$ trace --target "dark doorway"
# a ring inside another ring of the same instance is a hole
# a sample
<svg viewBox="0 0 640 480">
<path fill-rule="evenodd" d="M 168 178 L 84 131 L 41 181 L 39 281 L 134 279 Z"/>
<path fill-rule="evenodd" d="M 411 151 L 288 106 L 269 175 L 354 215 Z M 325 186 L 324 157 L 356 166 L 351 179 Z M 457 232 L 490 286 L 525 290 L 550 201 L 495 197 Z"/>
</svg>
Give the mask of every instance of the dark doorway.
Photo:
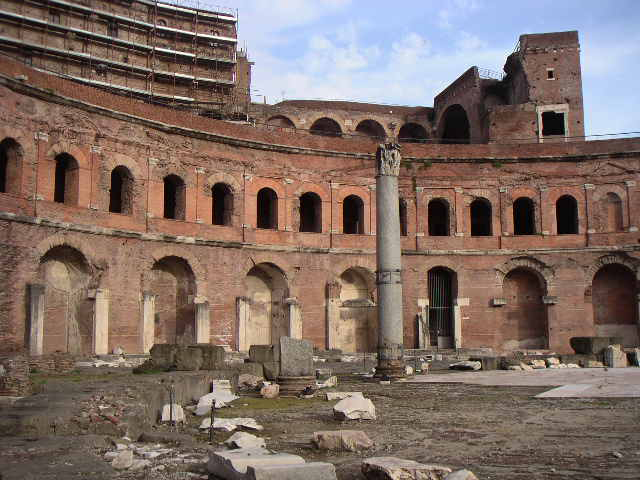
<svg viewBox="0 0 640 480">
<path fill-rule="evenodd" d="M 514 232 L 515 235 L 531 235 L 535 233 L 535 226 L 534 203 L 530 198 L 524 197 L 519 197 L 513 204 L 513 210 Z"/>
<path fill-rule="evenodd" d="M 557 200 L 556 205 L 557 234 L 578 234 L 578 211 L 576 199 L 570 195 L 563 195 Z"/>
<path fill-rule="evenodd" d="M 307 192 L 300 196 L 300 232 L 313 232 L 320 233 L 322 230 L 321 199 L 315 192 Z"/>
<path fill-rule="evenodd" d="M 466 144 L 470 143 L 470 126 L 466 112 L 461 105 L 456 104 L 448 107 L 443 116 L 441 121 L 444 125 L 442 129 L 442 143 L 447 144 Z"/>
<path fill-rule="evenodd" d="M 272 229 L 276 230 L 278 227 L 278 209 L 277 202 L 278 198 L 276 192 L 269 188 L 263 188 L 258 192 L 257 199 L 257 228 L 264 229 Z"/>
<path fill-rule="evenodd" d="M 449 347 L 453 345 L 453 288 L 452 275 L 450 271 L 441 267 L 432 268 L 428 273 L 429 305 L 429 330 L 430 344 L 433 346 Z"/>
<path fill-rule="evenodd" d="M 356 195 L 350 195 L 343 200 L 343 233 L 348 234 L 364 234 L 364 205 L 362 200 Z"/>
<path fill-rule="evenodd" d="M 186 201 L 186 188 L 183 180 L 179 176 L 171 174 L 165 177 L 163 181 L 164 183 L 164 218 L 170 219 L 183 220 L 185 219 Z"/>
<path fill-rule="evenodd" d="M 470 208 L 471 232 L 471 236 L 492 236 L 492 211 L 490 202 L 483 198 L 478 198 L 471 203 Z"/>
<path fill-rule="evenodd" d="M 215 225 L 231 225 L 232 221 L 233 205 L 233 194 L 229 185 L 222 183 L 216 183 L 212 188 L 212 223 Z"/>
<path fill-rule="evenodd" d="M 449 206 L 447 201 L 443 199 L 432 199 L 428 205 L 428 232 L 429 236 L 449 236 L 449 226 L 450 222 L 449 217 Z"/>
<path fill-rule="evenodd" d="M 356 132 L 371 137 L 371 138 L 384 139 L 386 136 L 384 128 L 377 122 L 373 120 L 363 120 L 358 124 L 356 128 Z"/>
<path fill-rule="evenodd" d="M 400 129 L 398 136 L 398 141 L 406 143 L 419 143 L 423 142 L 427 140 L 427 133 L 426 129 L 422 126 L 416 123 L 405 123 Z"/>
<path fill-rule="evenodd" d="M 5 138 L 0 144 L 0 192 L 14 194 L 19 194 L 20 190 L 20 176 L 22 151 L 20 145 L 14 140 L 10 138 Z"/>
<path fill-rule="evenodd" d="M 132 193 L 132 177 L 129 170 L 123 166 L 118 166 L 112 170 L 111 174 L 109 211 L 115 213 L 130 214 L 133 194 Z"/>
</svg>

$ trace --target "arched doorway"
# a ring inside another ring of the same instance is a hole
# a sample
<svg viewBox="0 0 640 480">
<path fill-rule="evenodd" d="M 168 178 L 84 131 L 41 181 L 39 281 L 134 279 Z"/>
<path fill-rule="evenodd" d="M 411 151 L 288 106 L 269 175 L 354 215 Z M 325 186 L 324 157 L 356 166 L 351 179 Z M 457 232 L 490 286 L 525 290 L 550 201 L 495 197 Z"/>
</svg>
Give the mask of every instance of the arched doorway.
<svg viewBox="0 0 640 480">
<path fill-rule="evenodd" d="M 364 234 L 364 204 L 361 198 L 355 195 L 348 195 L 343 201 L 343 234 Z"/>
<path fill-rule="evenodd" d="M 284 128 L 288 128 L 295 129 L 294 123 L 287 117 L 283 115 L 275 115 L 277 116 L 270 117 L 267 121 L 267 125 L 277 127 Z"/>
<path fill-rule="evenodd" d="M 181 258 L 174 256 L 169 256 L 156 261 L 152 269 L 152 281 L 151 290 L 156 295 L 155 308 L 154 343 L 183 344 L 195 344 L 195 305 L 193 301 L 196 291 L 195 276 L 188 262 Z"/>
<path fill-rule="evenodd" d="M 514 235 L 531 235 L 535 234 L 535 215 L 534 213 L 535 209 L 533 200 L 527 197 L 520 197 L 514 201 L 513 206 Z"/>
<path fill-rule="evenodd" d="M 449 203 L 444 199 L 431 199 L 428 204 L 428 232 L 429 236 L 448 236 L 450 223 L 449 214 Z"/>
<path fill-rule="evenodd" d="M 492 211 L 491 204 L 486 198 L 476 198 L 470 205 L 470 216 L 471 236 L 492 236 Z"/>
<path fill-rule="evenodd" d="M 453 301 L 455 293 L 454 290 L 454 273 L 447 269 L 442 267 L 435 267 L 428 271 L 429 309 L 428 323 L 429 337 L 429 344 L 433 346 L 437 346 L 441 348 L 452 348 L 454 345 L 454 308 Z"/>
<path fill-rule="evenodd" d="M 121 165 L 113 169 L 111 173 L 109 211 L 115 213 L 119 213 L 128 215 L 132 213 L 133 194 L 133 178 L 130 170 L 126 167 Z"/>
<path fill-rule="evenodd" d="M 592 288 L 592 298 L 594 321 L 597 336 L 623 337 L 624 346 L 635 346 L 639 345 L 638 330 L 638 303 L 637 298 L 638 290 L 635 275 L 630 269 L 623 265 L 614 263 L 601 267 L 594 277 Z"/>
<path fill-rule="evenodd" d="M 319 119 L 314 122 L 310 128 L 310 132 L 311 134 L 327 136 L 337 137 L 341 136 L 342 132 L 340 125 L 334 120 L 330 118 L 325 117 Z"/>
<path fill-rule="evenodd" d="M 524 268 L 516 268 L 508 273 L 504 280 L 503 287 L 503 293 L 507 303 L 503 308 L 503 324 L 499 330 L 501 334 L 501 346 L 503 350 L 530 349 L 543 349 L 548 347 L 547 308 L 543 302 L 544 288 L 538 276 L 533 272 Z"/>
<path fill-rule="evenodd" d="M 441 121 L 442 143 L 447 144 L 466 144 L 470 143 L 470 126 L 466 112 L 461 105 L 456 104 L 447 108 L 442 117 Z"/>
<path fill-rule="evenodd" d="M 232 224 L 233 206 L 233 192 L 230 186 L 224 183 L 217 183 L 211 188 L 212 202 L 212 224 L 229 226 Z"/>
<path fill-rule="evenodd" d="M 373 286 L 371 280 L 373 275 L 366 270 L 358 267 L 348 269 L 341 274 L 338 280 L 340 287 L 339 299 L 340 303 L 338 324 L 335 329 L 337 334 L 334 348 L 338 348 L 346 352 L 372 352 L 376 350 L 377 342 L 377 310 L 372 298 Z"/>
<path fill-rule="evenodd" d="M 241 318 L 239 345 L 239 350 L 248 350 L 251 345 L 261 345 L 276 344 L 281 336 L 290 336 L 289 310 L 286 300 L 289 296 L 287 281 L 285 275 L 276 265 L 269 263 L 260 263 L 251 268 L 244 279 L 245 289 L 245 299 L 248 304 L 243 318 Z"/>
<path fill-rule="evenodd" d="M 43 344 L 42 353 L 46 354 L 58 351 L 73 354 L 84 355 L 93 354 L 93 313 L 94 303 L 88 297 L 88 287 L 90 280 L 90 269 L 84 256 L 76 249 L 66 246 L 57 246 L 48 251 L 42 258 L 40 262 L 40 276 L 44 279 L 45 291 L 43 330 Z"/>
<path fill-rule="evenodd" d="M 381 124 L 374 120 L 364 120 L 357 124 L 356 131 L 357 133 L 373 138 L 380 139 L 384 139 L 386 136 L 385 130 Z"/>
<path fill-rule="evenodd" d="M 261 189 L 258 193 L 256 201 L 257 228 L 262 229 L 271 229 L 278 230 L 278 197 L 275 191 L 267 187 Z"/>
<path fill-rule="evenodd" d="M 300 196 L 299 203 L 299 215 L 300 219 L 299 228 L 299 232 L 313 232 L 320 233 L 322 230 L 322 201 L 318 194 L 311 192 L 306 192 Z"/>
<path fill-rule="evenodd" d="M 428 136 L 426 129 L 422 125 L 415 123 L 405 123 L 400 129 L 398 134 L 398 138 L 399 142 L 404 143 L 421 143 L 426 141 Z"/>
</svg>

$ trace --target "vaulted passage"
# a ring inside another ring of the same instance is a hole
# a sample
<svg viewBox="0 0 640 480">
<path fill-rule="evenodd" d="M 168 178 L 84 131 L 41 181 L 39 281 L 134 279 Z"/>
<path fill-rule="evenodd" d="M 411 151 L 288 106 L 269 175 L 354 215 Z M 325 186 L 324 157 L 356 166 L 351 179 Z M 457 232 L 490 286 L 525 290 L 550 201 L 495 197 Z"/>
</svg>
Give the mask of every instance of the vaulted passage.
<svg viewBox="0 0 640 480">
<path fill-rule="evenodd" d="M 246 317 L 242 319 L 241 336 L 240 343 L 246 345 L 247 350 L 251 345 L 264 345 L 277 343 L 281 336 L 288 336 L 290 332 L 288 306 L 285 301 L 288 296 L 288 287 L 284 273 L 275 265 L 268 263 L 261 263 L 254 266 L 245 277 L 245 297 L 249 303 Z"/>
<path fill-rule="evenodd" d="M 315 192 L 307 192 L 300 196 L 300 223 L 299 232 L 313 232 L 320 233 L 322 230 L 322 203 L 320 198 Z"/>
<path fill-rule="evenodd" d="M 442 117 L 441 121 L 443 125 L 441 129 L 442 133 L 442 143 L 447 144 L 466 144 L 470 143 L 470 126 L 466 112 L 461 105 L 456 104 L 447 108 Z"/>
<path fill-rule="evenodd" d="M 0 193 L 7 193 L 17 195 L 20 193 L 22 155 L 22 149 L 16 141 L 10 138 L 5 138 L 0 144 Z"/>
<path fill-rule="evenodd" d="M 357 195 L 349 195 L 343 201 L 343 233 L 348 234 L 364 234 L 364 203 Z"/>
<path fill-rule="evenodd" d="M 192 299 L 195 294 L 195 277 L 191 268 L 187 261 L 174 255 L 163 258 L 155 263 L 152 269 L 152 292 L 156 295 L 155 308 L 155 318 L 154 343 L 190 344 L 195 342 L 195 306 Z"/>
<path fill-rule="evenodd" d="M 163 181 L 164 185 L 164 218 L 170 219 L 181 220 L 185 220 L 186 204 L 186 187 L 184 181 L 179 176 L 172 174 L 165 177 Z"/>
<path fill-rule="evenodd" d="M 331 136 L 336 137 L 341 136 L 342 132 L 339 124 L 334 120 L 326 117 L 317 120 L 313 123 L 310 129 L 310 133 L 317 135 Z"/>
<path fill-rule="evenodd" d="M 79 183 L 79 167 L 77 162 L 74 157 L 66 153 L 61 153 L 55 157 L 56 164 L 55 168 L 54 201 L 59 203 L 63 203 L 69 205 L 78 205 Z"/>
<path fill-rule="evenodd" d="M 385 131 L 381 124 L 376 121 L 372 120 L 364 120 L 357 124 L 356 131 L 361 134 L 372 138 L 383 139 L 386 137 Z"/>
<path fill-rule="evenodd" d="M 93 311 L 94 303 L 88 299 L 88 287 L 90 279 L 90 271 L 86 259 L 78 250 L 65 246 L 51 248 L 42 258 L 40 264 L 40 273 L 45 285 L 45 300 L 43 328 L 43 353 L 52 353 L 58 351 L 76 354 L 93 354 Z"/>
<path fill-rule="evenodd" d="M 432 199 L 428 205 L 428 232 L 429 236 L 449 236 L 449 231 L 450 220 L 449 217 L 449 205 L 447 201 L 443 199 Z"/>
<path fill-rule="evenodd" d="M 501 340 L 502 348 L 505 350 L 547 348 L 548 344 L 547 329 L 547 318 L 546 307 L 542 300 L 544 290 L 537 275 L 525 268 L 518 268 L 509 272 L 504 281 L 503 292 L 506 302 L 506 306 L 502 307 L 503 317 L 503 323 L 498 330 Z"/>
<path fill-rule="evenodd" d="M 531 235 L 535 233 L 535 226 L 534 203 L 530 198 L 524 197 L 519 197 L 513 204 L 513 211 L 514 233 L 516 235 Z"/>
<path fill-rule="evenodd" d="M 217 225 L 224 225 L 228 226 L 232 224 L 233 204 L 233 194 L 230 186 L 224 183 L 216 183 L 212 188 L 211 192 L 212 196 L 212 224 Z"/>
<path fill-rule="evenodd" d="M 593 280 L 592 293 L 592 298 L 595 328 L 597 336 L 618 336 L 623 338 L 625 346 L 638 346 L 638 318 L 637 281 L 633 272 L 623 265 L 617 264 L 611 264 L 603 267 L 597 272 Z"/>
<path fill-rule="evenodd" d="M 127 214 L 132 214 L 133 186 L 133 179 L 129 169 L 123 166 L 118 166 L 111 171 L 109 212 Z"/>
<path fill-rule="evenodd" d="M 432 268 L 428 273 L 429 315 L 428 320 L 429 344 L 433 346 L 438 346 L 442 348 L 450 348 L 454 345 L 453 310 L 453 300 L 454 290 L 453 273 L 447 269 L 440 267 Z"/>
<path fill-rule="evenodd" d="M 556 212 L 557 234 L 578 234 L 578 211 L 576 199 L 570 195 L 563 195 L 556 201 Z"/>
<path fill-rule="evenodd" d="M 339 323 L 337 327 L 336 344 L 335 348 L 339 348 L 346 352 L 374 352 L 377 345 L 377 325 L 376 308 L 371 293 L 373 287 L 366 279 L 372 275 L 367 271 L 358 267 L 349 269 L 342 273 L 339 279 L 340 289 L 340 304 Z"/>
<path fill-rule="evenodd" d="M 422 125 L 415 123 L 405 123 L 400 129 L 398 136 L 398 141 L 406 143 L 420 143 L 426 141 L 428 137 L 426 129 Z"/>
<path fill-rule="evenodd" d="M 272 117 L 267 120 L 267 125 L 283 128 L 295 128 L 294 123 L 287 117 L 282 115 L 278 115 Z"/>
<path fill-rule="evenodd" d="M 476 198 L 470 205 L 471 236 L 492 236 L 492 211 L 490 202 L 486 199 L 482 198 Z"/>
<path fill-rule="evenodd" d="M 278 229 L 278 204 L 277 206 L 278 198 L 276 193 L 274 190 L 265 187 L 258 192 L 257 199 L 257 228 L 266 229 Z"/>
</svg>

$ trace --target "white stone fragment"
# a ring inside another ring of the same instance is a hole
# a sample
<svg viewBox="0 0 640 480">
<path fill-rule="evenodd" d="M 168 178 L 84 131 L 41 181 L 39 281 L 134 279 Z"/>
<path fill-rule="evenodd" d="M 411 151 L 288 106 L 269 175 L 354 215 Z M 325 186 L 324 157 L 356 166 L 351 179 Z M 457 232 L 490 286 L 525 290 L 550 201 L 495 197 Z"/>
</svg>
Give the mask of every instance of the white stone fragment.
<svg viewBox="0 0 640 480">
<path fill-rule="evenodd" d="M 173 421 L 178 423 L 180 422 L 184 422 L 185 420 L 184 412 L 181 406 L 177 404 L 173 404 L 173 410 L 170 404 L 165 404 L 162 409 L 161 420 L 162 422 L 166 422 Z"/>
<path fill-rule="evenodd" d="M 236 432 L 224 442 L 229 448 L 266 448 L 266 444 L 264 439 L 248 433 L 244 432 Z"/>
<path fill-rule="evenodd" d="M 372 480 L 440 480 L 453 471 L 449 468 L 444 466 L 427 464 L 422 464 L 411 460 L 407 460 L 394 457 L 374 457 L 363 460 L 361 470 L 365 477 Z"/>
<path fill-rule="evenodd" d="M 357 419 L 372 420 L 376 420 L 375 406 L 371 400 L 360 396 L 350 396 L 336 403 L 333 408 L 334 416 L 340 420 L 352 420 Z"/>
<path fill-rule="evenodd" d="M 252 418 L 215 418 L 213 428 L 217 430 L 232 431 L 240 427 L 260 431 L 264 429 L 264 427 L 260 425 Z M 211 422 L 210 418 L 204 418 L 199 428 L 202 429 L 209 429 L 211 426 Z"/>
<path fill-rule="evenodd" d="M 363 397 L 363 393 L 361 392 L 327 392 L 326 395 L 328 401 L 341 400 L 342 400 L 349 397 L 356 396 Z"/>
<path fill-rule="evenodd" d="M 133 463 L 133 452 L 130 450 L 124 450 L 126 451 L 119 452 L 113 460 L 111 464 L 114 469 L 119 470 L 123 470 L 127 469 L 131 467 Z"/>
</svg>

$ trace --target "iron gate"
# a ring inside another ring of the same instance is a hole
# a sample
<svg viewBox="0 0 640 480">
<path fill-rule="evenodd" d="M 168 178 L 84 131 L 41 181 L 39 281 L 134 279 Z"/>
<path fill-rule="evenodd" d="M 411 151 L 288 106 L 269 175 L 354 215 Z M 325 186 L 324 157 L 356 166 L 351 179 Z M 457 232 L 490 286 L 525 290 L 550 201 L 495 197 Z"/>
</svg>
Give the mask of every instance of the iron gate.
<svg viewBox="0 0 640 480">
<path fill-rule="evenodd" d="M 453 311 L 452 298 L 452 286 L 451 275 L 447 270 L 440 268 L 436 268 L 428 271 L 429 305 L 429 327 L 430 341 L 431 345 L 438 346 L 438 337 L 453 337 L 452 320 Z"/>
</svg>

